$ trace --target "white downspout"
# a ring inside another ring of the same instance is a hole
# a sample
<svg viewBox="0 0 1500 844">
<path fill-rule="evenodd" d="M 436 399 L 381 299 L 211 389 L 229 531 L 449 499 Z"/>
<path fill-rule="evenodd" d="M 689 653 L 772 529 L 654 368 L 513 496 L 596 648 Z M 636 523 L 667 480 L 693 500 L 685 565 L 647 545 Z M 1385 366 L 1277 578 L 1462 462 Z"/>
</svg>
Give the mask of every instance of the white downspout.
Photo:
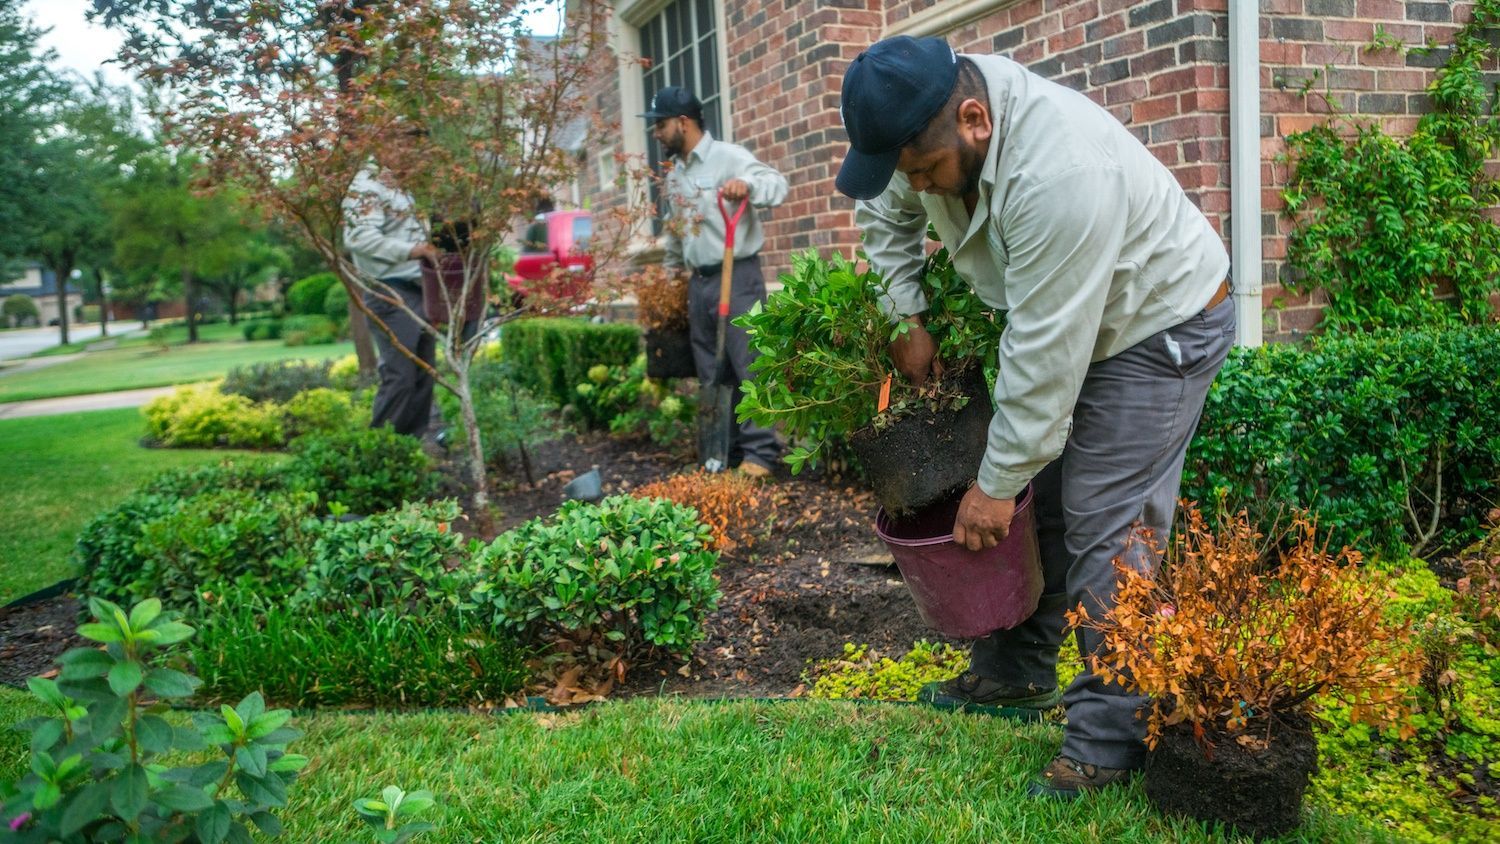
<svg viewBox="0 0 1500 844">
<path fill-rule="evenodd" d="M 1237 312 L 1237 344 L 1243 346 L 1262 346 L 1262 280 L 1261 179 L 1259 16 L 1259 0 L 1229 0 L 1231 235 L 1232 271 Z"/>
</svg>

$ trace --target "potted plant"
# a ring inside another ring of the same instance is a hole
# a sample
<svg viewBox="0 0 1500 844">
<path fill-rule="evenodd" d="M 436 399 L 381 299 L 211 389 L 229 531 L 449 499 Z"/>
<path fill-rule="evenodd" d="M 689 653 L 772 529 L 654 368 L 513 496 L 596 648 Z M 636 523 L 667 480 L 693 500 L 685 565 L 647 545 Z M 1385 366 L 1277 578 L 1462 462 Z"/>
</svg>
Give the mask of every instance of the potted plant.
<svg viewBox="0 0 1500 844">
<path fill-rule="evenodd" d="M 684 275 L 669 272 L 662 267 L 653 265 L 642 269 L 633 279 L 631 285 L 636 292 L 640 321 L 643 327 L 646 356 L 646 373 L 649 378 L 669 378 L 694 377 L 696 373 L 690 345 L 687 281 Z"/>
<path fill-rule="evenodd" d="M 1395 623 L 1385 612 L 1389 591 L 1381 574 L 1360 566 L 1360 554 L 1347 548 L 1332 554 L 1307 516 L 1297 517 L 1269 562 L 1261 552 L 1268 546 L 1243 513 L 1210 532 L 1201 513 L 1190 510 L 1165 562 L 1153 573 L 1142 573 L 1117 560 L 1120 582 L 1114 608 L 1095 618 L 1081 605 L 1067 614 L 1070 625 L 1099 632 L 1103 644 L 1087 661 L 1104 683 L 1116 682 L 1151 699 L 1146 741 L 1150 751 L 1144 776 L 1145 793 L 1162 811 L 1225 823 L 1257 837 L 1280 836 L 1298 826 L 1303 793 L 1317 765 L 1317 747 L 1311 724 L 1321 696 L 1347 701 L 1357 721 L 1411 731 L 1405 720 L 1422 662 L 1420 651 L 1409 644 L 1409 621 Z"/>
<path fill-rule="evenodd" d="M 891 341 L 909 328 L 905 323 L 892 324 L 879 306 L 887 284 L 878 274 L 836 254 L 826 261 L 811 251 L 792 256 L 793 272 L 780 276 L 784 288 L 735 322 L 749 330 L 758 358 L 752 366 L 754 381 L 745 383 L 739 414 L 766 426 L 777 425 L 797 442 L 786 458 L 794 473 L 816 460 L 827 444 L 846 439 L 857 455 L 883 508 L 903 515 L 948 497 L 973 482 L 983 453 L 992 410 L 986 365 L 994 360 L 1002 323 L 959 277 L 943 249 L 927 258 L 921 278 L 929 304 L 924 323 L 937 344 L 946 373 L 918 389 L 897 373 L 887 350 Z"/>
</svg>

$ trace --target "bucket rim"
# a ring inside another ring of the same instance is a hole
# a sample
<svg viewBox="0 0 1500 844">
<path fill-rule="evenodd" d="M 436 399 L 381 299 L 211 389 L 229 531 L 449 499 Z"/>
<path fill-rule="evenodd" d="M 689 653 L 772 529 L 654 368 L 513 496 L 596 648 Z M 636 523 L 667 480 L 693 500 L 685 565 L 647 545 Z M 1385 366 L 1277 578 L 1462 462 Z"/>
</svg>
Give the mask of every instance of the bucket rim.
<svg viewBox="0 0 1500 844">
<path fill-rule="evenodd" d="M 910 548 L 919 548 L 945 544 L 957 544 L 951 531 L 945 534 L 930 537 L 916 538 L 893 537 L 888 530 L 891 524 L 891 518 L 882 505 L 877 511 L 875 522 L 875 529 L 878 537 L 887 544 Z M 1029 482 L 1016 497 L 1018 502 L 1012 520 L 1032 507 L 1032 486 Z"/>
</svg>

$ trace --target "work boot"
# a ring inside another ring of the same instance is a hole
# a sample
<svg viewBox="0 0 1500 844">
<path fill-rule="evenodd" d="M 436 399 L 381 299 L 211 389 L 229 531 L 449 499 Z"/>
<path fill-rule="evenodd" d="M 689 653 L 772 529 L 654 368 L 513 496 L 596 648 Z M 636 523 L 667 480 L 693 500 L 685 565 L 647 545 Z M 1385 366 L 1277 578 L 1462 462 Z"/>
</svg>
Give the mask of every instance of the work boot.
<svg viewBox="0 0 1500 844">
<path fill-rule="evenodd" d="M 1035 686 L 1011 686 L 985 678 L 973 672 L 966 672 L 947 681 L 930 683 L 922 687 L 916 700 L 936 708 L 1004 715 L 1024 720 L 1040 719 L 1043 711 L 1057 706 L 1061 700 L 1061 693 L 1057 688 L 1041 689 Z"/>
<path fill-rule="evenodd" d="M 1076 799 L 1086 792 L 1095 791 L 1106 786 L 1127 781 L 1135 770 L 1110 768 L 1083 763 L 1070 757 L 1058 754 L 1028 786 L 1028 797 L 1069 801 Z"/>
</svg>

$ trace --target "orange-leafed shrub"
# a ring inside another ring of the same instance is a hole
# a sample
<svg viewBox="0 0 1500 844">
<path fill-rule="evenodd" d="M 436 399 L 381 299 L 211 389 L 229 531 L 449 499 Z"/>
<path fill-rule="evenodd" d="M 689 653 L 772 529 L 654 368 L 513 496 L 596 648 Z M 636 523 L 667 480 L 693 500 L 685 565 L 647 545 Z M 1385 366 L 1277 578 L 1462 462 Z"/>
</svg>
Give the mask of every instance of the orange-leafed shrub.
<svg viewBox="0 0 1500 844">
<path fill-rule="evenodd" d="M 1121 579 L 1115 607 L 1102 618 L 1091 618 L 1082 605 L 1068 614 L 1070 625 L 1099 631 L 1104 638 L 1100 654 L 1090 657 L 1090 668 L 1107 682 L 1114 681 L 1153 698 L 1146 742 L 1153 748 L 1164 727 L 1186 723 L 1201 742 L 1208 733 L 1268 732 L 1274 720 L 1312 712 L 1314 696 L 1330 694 L 1350 702 L 1355 720 L 1411 731 L 1405 720 L 1422 663 L 1421 653 L 1408 642 L 1410 622 L 1389 622 L 1384 611 L 1391 595 L 1383 575 L 1360 566 L 1360 553 L 1347 549 L 1332 554 L 1305 516 L 1295 519 L 1275 562 L 1262 561 L 1263 536 L 1254 531 L 1244 513 L 1212 532 L 1199 511 L 1191 510 L 1165 562 L 1152 574 L 1142 574 L 1117 561 Z"/>
<path fill-rule="evenodd" d="M 738 472 L 710 473 L 701 470 L 676 475 L 643 486 L 632 493 L 638 497 L 661 498 L 697 509 L 700 520 L 710 528 L 714 538 L 714 550 L 726 551 L 752 545 L 773 501 L 773 489 Z"/>
<path fill-rule="evenodd" d="M 687 278 L 679 273 L 672 273 L 658 265 L 649 265 L 630 277 L 626 283 L 636 293 L 640 323 L 648 329 L 664 331 L 685 331 L 689 328 Z"/>
<path fill-rule="evenodd" d="M 1475 624 L 1478 632 L 1487 641 L 1495 645 L 1500 645 L 1500 556 L 1489 556 L 1463 560 L 1464 575 L 1456 582 L 1456 591 L 1459 597 L 1459 606 L 1464 615 Z"/>
</svg>

